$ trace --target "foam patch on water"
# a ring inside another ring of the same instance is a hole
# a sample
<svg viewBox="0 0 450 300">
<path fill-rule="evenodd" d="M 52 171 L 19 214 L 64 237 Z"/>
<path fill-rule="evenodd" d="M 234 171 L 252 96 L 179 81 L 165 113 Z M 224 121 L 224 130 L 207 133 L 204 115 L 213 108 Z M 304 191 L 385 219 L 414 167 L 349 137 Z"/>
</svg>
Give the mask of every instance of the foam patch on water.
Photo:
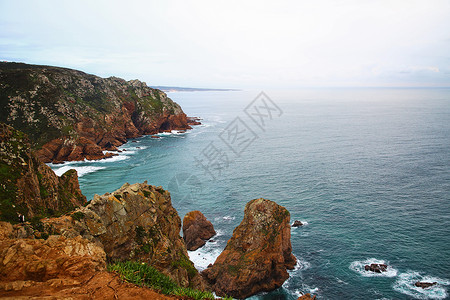
<svg viewBox="0 0 450 300">
<path fill-rule="evenodd" d="M 208 240 L 204 246 L 194 251 L 188 251 L 189 258 L 193 262 L 196 269 L 200 271 L 205 270 L 209 264 L 213 264 L 222 251 L 222 249 L 218 246 L 217 242 L 208 242 Z"/>
<path fill-rule="evenodd" d="M 383 260 L 379 260 L 374 258 L 370 258 L 364 261 L 355 261 L 351 263 L 350 268 L 352 270 L 359 273 L 361 275 L 365 277 L 393 277 L 397 276 L 398 271 L 391 266 L 390 267 L 389 263 Z M 371 264 L 384 264 L 388 265 L 387 270 L 386 272 L 378 273 L 370 271 L 366 271 L 364 267 L 366 266 L 364 265 L 369 265 Z"/>
<path fill-rule="evenodd" d="M 56 175 L 60 176 L 70 169 L 74 169 L 77 171 L 78 175 L 78 177 L 81 177 L 87 174 L 95 172 L 102 169 L 105 169 L 105 167 L 89 166 L 79 166 L 68 165 L 57 169 L 52 170 L 56 173 Z"/>
<path fill-rule="evenodd" d="M 129 158 L 129 156 L 123 155 L 115 155 L 117 156 L 112 156 L 112 157 L 99 160 L 92 161 L 90 162 L 103 163 L 107 163 L 121 161 Z"/>
<path fill-rule="evenodd" d="M 311 266 L 311 264 L 302 258 L 295 257 L 297 258 L 297 262 L 293 270 L 289 271 L 289 272 L 293 273 L 299 271 L 309 269 Z"/>
<path fill-rule="evenodd" d="M 411 296 L 417 299 L 444 299 L 448 297 L 447 289 L 446 286 L 450 285 L 450 281 L 436 277 L 426 275 L 422 275 L 421 273 L 412 271 L 408 271 L 399 275 L 397 280 L 394 284 L 393 288 L 397 291 L 404 294 Z M 417 281 L 426 282 L 437 282 L 437 284 L 428 288 L 423 289 L 414 285 Z"/>
<path fill-rule="evenodd" d="M 184 135 L 188 132 L 184 131 L 173 130 L 170 132 L 163 132 L 155 134 L 156 136 L 160 136 L 164 137 L 165 136 L 177 136 Z"/>
<path fill-rule="evenodd" d="M 216 217 L 214 218 L 215 222 L 224 221 L 228 222 L 236 219 L 235 218 L 234 216 L 225 215 L 227 216 L 220 217 Z"/>
</svg>

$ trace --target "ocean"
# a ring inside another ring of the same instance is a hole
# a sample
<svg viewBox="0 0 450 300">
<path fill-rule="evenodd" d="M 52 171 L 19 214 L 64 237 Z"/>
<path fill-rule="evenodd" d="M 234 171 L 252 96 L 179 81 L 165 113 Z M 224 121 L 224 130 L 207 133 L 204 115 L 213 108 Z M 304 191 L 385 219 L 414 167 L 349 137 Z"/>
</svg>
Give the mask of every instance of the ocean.
<svg viewBox="0 0 450 300">
<path fill-rule="evenodd" d="M 250 91 L 178 92 L 169 93 L 169 97 L 181 105 L 187 115 L 202 118 L 202 124 L 185 133 L 177 132 L 159 134 L 160 139 L 147 136 L 131 141 L 119 148 L 123 150 L 118 156 L 103 161 L 68 163 L 50 166 L 60 175 L 69 168 L 77 169 L 82 190 L 89 200 L 96 194 L 112 192 L 126 182 L 133 183 L 147 180 L 149 184 L 163 187 L 171 192 L 173 204 L 182 218 L 188 211 L 199 210 L 213 223 L 218 234 L 202 248 L 189 254 L 199 271 L 211 264 L 223 249 L 233 230 L 242 221 L 245 204 L 253 199 L 263 197 L 286 207 L 291 212 L 291 221 L 301 220 L 304 226 L 292 229 L 291 242 L 298 264 L 282 287 L 275 291 L 254 296 L 250 299 L 295 299 L 303 293 L 311 292 L 321 299 L 444 299 L 449 297 L 450 273 L 450 89 L 332 88 L 320 89 Z M 373 262 L 389 264 L 388 272 L 380 274 L 365 272 L 364 265 Z M 426 289 L 413 287 L 418 280 L 439 282 L 436 286 Z"/>
</svg>

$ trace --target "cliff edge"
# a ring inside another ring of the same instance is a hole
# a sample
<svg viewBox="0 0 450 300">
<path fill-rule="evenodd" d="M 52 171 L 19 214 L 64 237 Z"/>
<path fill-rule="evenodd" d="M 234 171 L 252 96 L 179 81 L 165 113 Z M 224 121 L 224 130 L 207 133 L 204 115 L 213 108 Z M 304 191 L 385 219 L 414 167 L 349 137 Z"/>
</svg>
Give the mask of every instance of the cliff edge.
<svg viewBox="0 0 450 300">
<path fill-rule="evenodd" d="M 39 149 L 36 154 L 44 163 L 55 162 L 99 159 L 111 156 L 111 154 L 104 154 L 102 150 L 113 150 L 131 138 L 165 131 L 191 129 L 189 123 L 196 125 L 196 121 L 186 117 L 180 106 L 174 102 L 162 91 L 148 87 L 145 83 L 137 80 L 126 81 L 117 77 L 102 78 L 75 70 L 56 67 L 0 62 L 0 121 L 12 126 L 28 135 L 34 148 Z"/>
</svg>

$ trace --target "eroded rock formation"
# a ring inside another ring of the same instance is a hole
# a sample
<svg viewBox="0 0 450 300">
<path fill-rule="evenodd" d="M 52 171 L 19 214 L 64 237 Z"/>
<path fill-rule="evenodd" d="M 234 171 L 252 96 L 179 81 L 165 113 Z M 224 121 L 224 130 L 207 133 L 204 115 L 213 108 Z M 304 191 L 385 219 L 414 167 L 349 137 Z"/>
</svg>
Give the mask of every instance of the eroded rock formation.
<svg viewBox="0 0 450 300">
<path fill-rule="evenodd" d="M 292 254 L 292 250 L 290 238 L 290 214 L 285 208 L 272 201 L 260 198 L 251 201 L 246 205 L 243 220 L 235 230 L 225 249 L 216 260 L 213 266 L 201 272 L 218 296 L 228 295 L 240 299 L 245 298 L 260 292 L 269 291 L 279 288 L 289 276 L 287 269 L 293 269 L 296 263 L 296 259 Z"/>
<path fill-rule="evenodd" d="M 203 288 L 203 282 L 193 264 L 189 259 L 184 241 L 180 236 L 181 220 L 171 203 L 170 193 L 161 188 L 149 185 L 145 183 L 125 184 L 118 190 L 101 196 L 95 195 L 93 200 L 85 207 L 80 208 L 69 216 L 42 220 L 43 232 L 49 232 L 71 238 L 80 235 L 90 241 L 98 244 L 104 249 L 108 259 L 112 261 L 118 260 L 122 261 L 131 260 L 146 262 L 170 277 L 181 286 L 194 286 L 198 288 Z M 30 230 L 22 229 L 24 235 Z"/>
<path fill-rule="evenodd" d="M 187 213 L 183 219 L 183 238 L 186 244 L 187 250 L 193 251 L 201 247 L 205 244 L 207 240 L 214 236 L 216 233 L 214 229 L 213 224 L 209 221 L 206 218 L 200 211 L 192 211 Z"/>
</svg>

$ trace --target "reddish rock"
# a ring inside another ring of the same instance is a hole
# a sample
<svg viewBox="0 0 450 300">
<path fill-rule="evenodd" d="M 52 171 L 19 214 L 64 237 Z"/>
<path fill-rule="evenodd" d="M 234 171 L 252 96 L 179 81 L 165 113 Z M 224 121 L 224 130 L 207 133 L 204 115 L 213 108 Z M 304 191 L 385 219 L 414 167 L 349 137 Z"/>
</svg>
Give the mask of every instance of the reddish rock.
<svg viewBox="0 0 450 300">
<path fill-rule="evenodd" d="M 424 288 L 422 289 L 428 288 L 437 284 L 437 282 L 423 282 L 417 281 L 419 282 L 415 282 L 415 286 L 418 287 Z"/>
<path fill-rule="evenodd" d="M 240 225 L 236 228 L 224 251 L 218 257 L 212 267 L 202 271 L 203 275 L 217 295 L 222 296 L 228 295 L 237 298 L 242 299 L 261 292 L 268 292 L 280 287 L 289 276 L 287 269 L 293 269 L 296 263 L 296 259 L 292 254 L 292 250 L 290 238 L 290 215 L 287 209 L 269 200 L 260 198 L 251 201 L 245 206 L 244 218 Z"/>
<path fill-rule="evenodd" d="M 41 282 L 56 278 L 68 278 L 66 277 L 81 278 L 92 275 L 94 272 L 105 270 L 106 266 L 106 255 L 102 248 L 79 236 L 74 238 L 66 238 L 62 236 L 50 236 L 47 240 L 37 239 L 9 239 L 0 241 L 0 275 L 0 281 L 25 281 L 29 280 Z"/>
<path fill-rule="evenodd" d="M 311 293 L 307 293 L 303 295 L 298 298 L 297 300 L 316 300 L 316 296 L 314 295 L 309 294 Z"/>
<path fill-rule="evenodd" d="M 183 223 L 183 238 L 186 244 L 187 250 L 193 251 L 203 246 L 205 242 L 216 234 L 212 223 L 206 219 L 206 217 L 199 211 L 191 211 L 184 216 Z"/>
</svg>

